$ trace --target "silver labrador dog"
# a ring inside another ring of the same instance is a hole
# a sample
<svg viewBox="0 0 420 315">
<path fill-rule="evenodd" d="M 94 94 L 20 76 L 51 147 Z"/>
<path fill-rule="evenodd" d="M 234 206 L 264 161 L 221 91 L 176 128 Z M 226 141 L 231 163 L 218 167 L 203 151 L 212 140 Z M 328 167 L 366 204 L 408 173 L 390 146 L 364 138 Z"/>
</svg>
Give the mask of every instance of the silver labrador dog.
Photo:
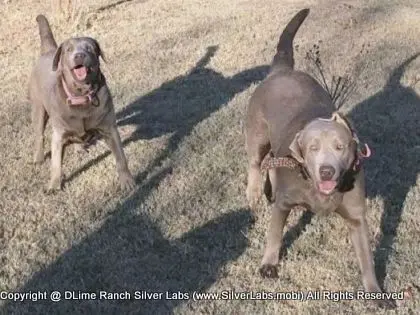
<svg viewBox="0 0 420 315">
<path fill-rule="evenodd" d="M 266 156 L 271 160 L 266 182 L 265 191 L 267 198 L 273 203 L 272 216 L 268 231 L 267 242 L 260 269 L 261 276 L 274 278 L 278 277 L 277 268 L 285 223 L 292 207 L 302 206 L 316 213 L 327 213 L 336 212 L 346 219 L 361 271 L 365 291 L 379 293 L 378 305 L 386 307 L 395 307 L 394 301 L 382 293 L 377 281 L 368 236 L 368 227 L 365 214 L 366 210 L 364 175 L 360 160 L 369 152 L 361 147 L 355 133 L 346 118 L 336 112 L 329 95 L 312 77 L 305 73 L 294 70 L 293 45 L 294 36 L 310 11 L 306 9 L 297 13 L 284 30 L 280 38 L 269 75 L 257 88 L 252 96 L 247 110 L 246 127 L 246 148 L 249 161 L 247 196 L 250 207 L 254 210 L 262 193 L 261 164 Z"/>
<path fill-rule="evenodd" d="M 29 81 L 29 98 L 32 104 L 32 121 L 34 129 L 35 144 L 34 153 L 34 163 L 42 163 L 44 159 L 43 143 L 45 126 L 49 117 L 52 128 L 51 153 L 51 176 L 48 188 L 49 192 L 61 189 L 62 181 L 62 159 L 63 145 L 69 142 L 85 143 L 93 137 L 102 136 L 114 155 L 121 188 L 125 190 L 133 189 L 135 182 L 129 170 L 116 124 L 116 118 L 112 99 L 105 78 L 100 69 L 99 57 L 103 58 L 103 54 L 97 41 L 89 37 L 71 38 L 65 41 L 58 47 L 51 31 L 48 21 L 42 14 L 36 18 L 38 24 L 41 42 L 41 55 L 34 67 Z"/>
</svg>

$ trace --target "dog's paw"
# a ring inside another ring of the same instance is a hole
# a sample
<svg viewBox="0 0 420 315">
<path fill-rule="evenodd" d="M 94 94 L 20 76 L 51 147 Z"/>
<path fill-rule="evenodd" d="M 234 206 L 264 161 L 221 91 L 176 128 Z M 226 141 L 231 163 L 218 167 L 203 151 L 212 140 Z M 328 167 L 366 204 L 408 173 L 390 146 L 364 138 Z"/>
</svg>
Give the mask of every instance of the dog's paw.
<svg viewBox="0 0 420 315">
<path fill-rule="evenodd" d="M 397 308 L 397 304 L 395 300 L 391 299 L 383 299 L 379 300 L 376 300 L 375 303 L 379 308 L 388 310 L 395 309 Z"/>
<path fill-rule="evenodd" d="M 54 194 L 59 191 L 62 190 L 62 181 L 64 178 L 63 174 L 61 177 L 57 178 L 51 179 L 47 187 L 47 188 L 44 189 L 44 193 L 49 195 Z"/>
<path fill-rule="evenodd" d="M 252 187 L 248 187 L 246 193 L 249 206 L 252 211 L 256 211 L 257 210 L 257 206 L 262 194 L 261 189 L 258 188 L 260 187 L 254 187 L 256 186 Z"/>
<path fill-rule="evenodd" d="M 33 151 L 32 160 L 32 164 L 37 165 L 41 164 L 43 163 L 45 159 L 44 152 L 42 148 L 38 148 Z"/>
<path fill-rule="evenodd" d="M 130 191 L 134 189 L 136 184 L 134 179 L 131 174 L 121 174 L 119 180 L 120 178 L 120 187 L 122 191 Z"/>
<path fill-rule="evenodd" d="M 44 194 L 47 195 L 53 195 L 60 191 L 62 189 L 59 189 L 51 187 L 45 187 L 43 190 Z"/>
<path fill-rule="evenodd" d="M 262 278 L 278 278 L 278 270 L 276 266 L 274 265 L 268 264 L 264 264 L 264 265 L 260 267 L 259 272 Z"/>
</svg>

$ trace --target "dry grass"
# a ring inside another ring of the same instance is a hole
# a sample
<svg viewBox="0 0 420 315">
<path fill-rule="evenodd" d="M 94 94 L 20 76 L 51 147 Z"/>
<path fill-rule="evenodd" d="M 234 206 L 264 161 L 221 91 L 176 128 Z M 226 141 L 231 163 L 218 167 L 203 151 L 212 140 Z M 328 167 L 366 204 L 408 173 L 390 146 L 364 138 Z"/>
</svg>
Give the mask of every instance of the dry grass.
<svg viewBox="0 0 420 315">
<path fill-rule="evenodd" d="M 420 85 L 416 81 L 420 72 L 420 58 L 405 62 L 420 50 L 420 7 L 417 0 L 370 1 L 352 0 L 342 3 L 331 0 L 314 0 L 154 1 L 83 1 L 83 10 L 78 7 L 67 12 L 58 11 L 50 2 L 12 0 L 0 5 L 0 65 L 1 69 L 0 154 L 2 176 L 0 182 L 0 290 L 25 292 L 31 290 L 122 291 L 126 290 L 219 292 L 223 290 L 260 291 L 356 290 L 362 288 L 360 273 L 344 222 L 336 216 L 311 218 L 296 212 L 289 220 L 287 239 L 287 255 L 280 263 L 280 280 L 261 280 L 257 272 L 263 249 L 269 213 L 263 201 L 257 223 L 250 227 L 245 198 L 245 155 L 240 127 L 246 104 L 258 81 L 262 79 L 272 58 L 280 31 L 298 9 L 309 7 L 313 10 L 296 37 L 297 68 L 305 68 L 305 53 L 315 44 L 322 40 L 323 62 L 332 68 L 330 73 L 339 76 L 363 64 L 363 73 L 357 80 L 358 89 L 351 95 L 343 109 L 355 123 L 360 137 L 371 145 L 375 154 L 367 163 L 369 221 L 378 275 L 388 291 L 398 291 L 411 287 L 412 297 L 401 302 L 397 313 L 413 314 L 420 309 L 420 274 L 419 157 Z M 77 156 L 70 150 L 65 155 L 64 170 L 68 179 L 63 192 L 48 197 L 41 192 L 49 177 L 49 159 L 38 169 L 30 164 L 32 149 L 29 105 L 26 99 L 26 88 L 30 67 L 40 51 L 35 18 L 38 13 L 44 13 L 50 18 L 58 42 L 69 36 L 84 34 L 98 39 L 107 55 L 106 73 L 114 96 L 120 125 L 125 131 L 125 149 L 130 165 L 138 180 L 138 188 L 128 196 L 118 193 L 113 159 L 106 148 L 97 145 L 88 155 Z M 46 301 L 19 303 L 1 301 L 1 312 L 9 314 L 164 314 L 168 313 L 263 314 L 373 314 L 376 310 L 366 301 L 198 301 L 167 300 L 153 301 L 65 301 L 55 303 Z M 360 60 L 357 56 L 363 44 L 370 44 L 370 52 Z"/>
</svg>

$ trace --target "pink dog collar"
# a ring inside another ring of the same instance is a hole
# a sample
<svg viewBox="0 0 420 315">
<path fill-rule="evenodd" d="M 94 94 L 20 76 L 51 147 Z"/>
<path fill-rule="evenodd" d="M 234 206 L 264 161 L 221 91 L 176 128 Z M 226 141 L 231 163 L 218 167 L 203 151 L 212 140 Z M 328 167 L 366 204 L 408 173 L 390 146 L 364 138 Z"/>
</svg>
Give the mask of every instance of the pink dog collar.
<svg viewBox="0 0 420 315">
<path fill-rule="evenodd" d="M 72 95 L 67 86 L 66 82 L 62 79 L 62 82 L 63 88 L 67 97 L 66 101 L 68 106 L 80 106 L 84 105 L 93 104 L 94 106 L 98 106 L 94 104 L 93 100 L 96 94 L 96 90 L 89 90 L 87 94 L 85 95 L 80 96 L 76 96 Z"/>
</svg>

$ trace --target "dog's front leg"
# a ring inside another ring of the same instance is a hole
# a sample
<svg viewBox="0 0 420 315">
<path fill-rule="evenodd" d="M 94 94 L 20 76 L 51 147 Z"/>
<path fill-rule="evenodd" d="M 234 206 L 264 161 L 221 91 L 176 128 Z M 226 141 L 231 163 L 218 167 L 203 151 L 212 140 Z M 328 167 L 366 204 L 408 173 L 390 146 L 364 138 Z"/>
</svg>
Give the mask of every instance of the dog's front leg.
<svg viewBox="0 0 420 315">
<path fill-rule="evenodd" d="M 102 132 L 105 140 L 107 144 L 110 148 L 115 158 L 117 171 L 119 177 L 121 189 L 124 190 L 131 190 L 135 187 L 135 182 L 133 177 L 128 168 L 126 157 L 123 150 L 121 141 L 120 136 L 118 132 L 117 126 L 113 124 L 108 130 Z"/>
<path fill-rule="evenodd" d="M 51 172 L 50 181 L 47 190 L 48 194 L 61 189 L 62 179 L 62 164 L 63 142 L 63 133 L 53 128 L 52 138 L 51 143 Z"/>
<path fill-rule="evenodd" d="M 368 228 L 365 216 L 363 216 L 358 218 L 353 218 L 347 221 L 350 231 L 350 236 L 356 255 L 361 272 L 364 287 L 367 292 L 382 292 L 378 284 L 375 273 L 372 252 L 369 245 L 368 232 Z"/>
<path fill-rule="evenodd" d="M 279 257 L 283 239 L 283 232 L 286 221 L 291 209 L 285 205 L 276 203 L 272 208 L 272 215 L 268 230 L 267 237 L 267 241 L 265 249 L 264 254 L 259 271 L 261 276 L 265 278 L 277 278 L 278 276 L 277 266 L 279 262 Z"/>
<path fill-rule="evenodd" d="M 375 273 L 372 252 L 369 245 L 368 232 L 368 228 L 365 216 L 348 220 L 350 231 L 350 235 L 361 272 L 364 288 L 366 292 L 382 292 L 379 286 Z M 391 309 L 396 307 L 394 299 L 384 299 L 382 300 L 374 300 L 378 305 L 383 308 Z"/>
</svg>

